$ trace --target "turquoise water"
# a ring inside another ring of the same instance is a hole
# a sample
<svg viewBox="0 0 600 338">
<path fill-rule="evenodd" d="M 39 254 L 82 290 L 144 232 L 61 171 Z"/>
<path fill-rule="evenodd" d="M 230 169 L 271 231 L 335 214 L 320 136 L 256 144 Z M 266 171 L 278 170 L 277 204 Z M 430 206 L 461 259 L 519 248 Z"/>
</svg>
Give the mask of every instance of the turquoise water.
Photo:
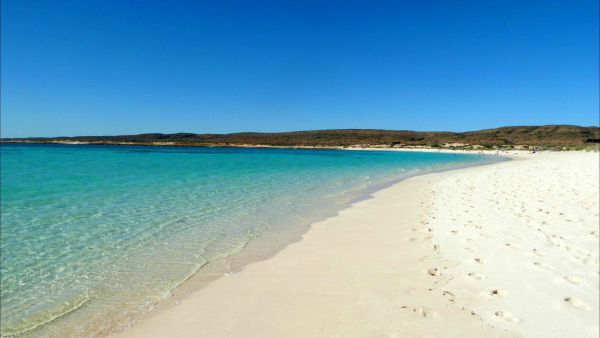
<svg viewBox="0 0 600 338">
<path fill-rule="evenodd" d="M 473 155 L 367 151 L 158 147 L 1 144 L 1 332 L 3 336 L 58 336 L 103 335 L 114 327 L 124 325 L 172 293 L 173 289 L 212 261 L 223 260 L 269 233 L 308 225 L 315 210 L 335 211 L 374 187 L 384 185 L 421 172 L 482 163 L 494 159 Z"/>
</svg>

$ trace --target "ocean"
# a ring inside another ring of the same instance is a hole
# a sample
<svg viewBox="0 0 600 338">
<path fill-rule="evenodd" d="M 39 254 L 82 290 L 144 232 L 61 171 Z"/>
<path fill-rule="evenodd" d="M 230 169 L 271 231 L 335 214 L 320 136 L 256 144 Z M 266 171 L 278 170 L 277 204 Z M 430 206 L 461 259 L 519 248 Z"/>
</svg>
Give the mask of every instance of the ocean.
<svg viewBox="0 0 600 338">
<path fill-rule="evenodd" d="M 1 216 L 0 220 L 1 336 L 38 337 L 101 336 L 128 325 L 187 284 L 209 280 L 243 267 L 245 263 L 266 257 L 295 239 L 315 221 L 327 217 L 376 190 L 408 177 L 424 173 L 487 163 L 500 160 L 492 156 L 415 152 L 282 149 L 19 144 L 3 143 L 0 147 L 1 164 L 0 189 Z"/>
</svg>

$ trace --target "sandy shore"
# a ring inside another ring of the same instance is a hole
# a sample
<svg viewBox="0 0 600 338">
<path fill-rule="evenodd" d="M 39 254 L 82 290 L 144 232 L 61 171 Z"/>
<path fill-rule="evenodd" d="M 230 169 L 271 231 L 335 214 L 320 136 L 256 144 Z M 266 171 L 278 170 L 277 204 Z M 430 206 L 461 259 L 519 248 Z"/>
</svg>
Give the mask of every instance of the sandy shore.
<svg viewBox="0 0 600 338">
<path fill-rule="evenodd" d="M 221 278 L 192 294 L 177 305 L 155 312 L 120 335 L 126 337 L 479 337 L 517 336 L 538 337 L 598 337 L 599 153 L 548 153 L 518 154 L 513 161 L 411 178 L 374 194 L 373 198 L 361 201 L 342 211 L 336 216 L 314 224 L 301 240 L 290 245 L 270 259 L 249 265 L 241 272 Z"/>
</svg>

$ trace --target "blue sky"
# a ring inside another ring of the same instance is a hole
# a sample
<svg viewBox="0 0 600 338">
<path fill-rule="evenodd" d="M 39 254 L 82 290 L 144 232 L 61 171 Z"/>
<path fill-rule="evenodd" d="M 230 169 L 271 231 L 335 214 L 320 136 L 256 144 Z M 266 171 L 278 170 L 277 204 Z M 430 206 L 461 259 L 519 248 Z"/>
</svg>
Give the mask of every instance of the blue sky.
<svg viewBox="0 0 600 338">
<path fill-rule="evenodd" d="M 96 1 L 51 1 L 3 0 L 2 5 L 1 57 L 1 131 L 3 137 L 125 134 L 151 132 L 176 132 L 217 133 L 243 131 L 280 131 L 337 128 L 368 128 L 465 131 L 508 125 L 568 124 L 599 125 L 599 9 L 597 0 L 559 1 Z"/>
</svg>

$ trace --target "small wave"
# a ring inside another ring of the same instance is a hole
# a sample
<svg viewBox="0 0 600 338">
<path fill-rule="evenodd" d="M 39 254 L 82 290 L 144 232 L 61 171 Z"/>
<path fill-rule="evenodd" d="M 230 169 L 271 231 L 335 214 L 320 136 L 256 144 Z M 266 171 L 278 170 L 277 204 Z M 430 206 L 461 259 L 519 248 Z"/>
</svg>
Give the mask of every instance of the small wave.
<svg viewBox="0 0 600 338">
<path fill-rule="evenodd" d="M 80 308 L 91 299 L 87 293 L 75 301 L 76 302 L 67 303 L 53 311 L 46 313 L 48 316 L 44 318 L 33 319 L 31 318 L 23 320 L 23 324 L 19 325 L 6 325 L 7 327 L 2 326 L 2 331 L 0 331 L 0 337 L 12 337 L 29 332 L 43 325 L 45 325 L 74 311 Z M 35 316 L 36 317 L 42 317 L 43 313 Z"/>
<path fill-rule="evenodd" d="M 173 290 L 193 277 L 205 266 L 209 263 L 207 260 L 203 259 L 205 261 L 202 263 L 196 264 L 196 267 L 180 281 L 175 283 L 175 284 L 172 289 L 166 290 L 164 294 L 162 295 L 167 295 L 162 298 L 167 298 L 168 296 L 172 296 L 173 292 Z"/>
</svg>

